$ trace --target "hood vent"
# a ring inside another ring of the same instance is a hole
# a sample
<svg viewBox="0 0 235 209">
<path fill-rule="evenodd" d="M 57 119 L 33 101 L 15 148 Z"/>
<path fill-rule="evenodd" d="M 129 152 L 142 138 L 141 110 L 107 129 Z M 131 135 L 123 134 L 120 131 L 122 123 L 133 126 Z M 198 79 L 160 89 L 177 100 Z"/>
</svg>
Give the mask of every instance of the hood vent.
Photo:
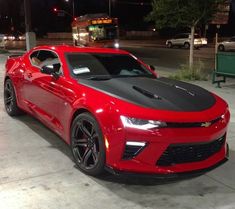
<svg viewBox="0 0 235 209">
<path fill-rule="evenodd" d="M 148 91 L 138 87 L 134 86 L 133 85 L 133 89 L 146 96 L 147 97 L 151 98 L 152 99 L 156 99 L 161 100 L 161 96 L 160 98 L 159 96 Z"/>
</svg>

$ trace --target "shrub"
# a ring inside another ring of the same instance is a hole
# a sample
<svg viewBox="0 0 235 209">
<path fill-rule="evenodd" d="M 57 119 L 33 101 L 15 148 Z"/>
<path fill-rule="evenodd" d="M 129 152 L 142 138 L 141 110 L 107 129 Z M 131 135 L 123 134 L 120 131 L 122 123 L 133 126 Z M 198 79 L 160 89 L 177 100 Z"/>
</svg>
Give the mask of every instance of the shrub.
<svg viewBox="0 0 235 209">
<path fill-rule="evenodd" d="M 195 64 L 191 69 L 188 64 L 185 64 L 181 65 L 179 69 L 175 75 L 171 75 L 170 78 L 178 80 L 190 80 L 188 81 L 204 80 L 204 81 L 208 80 L 209 74 L 209 72 L 205 70 L 203 61 L 202 63 L 200 60 L 197 64 Z"/>
</svg>

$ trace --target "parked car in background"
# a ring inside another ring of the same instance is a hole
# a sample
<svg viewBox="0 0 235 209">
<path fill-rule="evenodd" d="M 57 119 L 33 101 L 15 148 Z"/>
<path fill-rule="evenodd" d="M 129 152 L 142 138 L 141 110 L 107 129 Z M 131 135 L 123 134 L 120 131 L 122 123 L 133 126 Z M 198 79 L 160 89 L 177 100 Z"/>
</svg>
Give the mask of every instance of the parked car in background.
<svg viewBox="0 0 235 209">
<path fill-rule="evenodd" d="M 218 43 L 218 51 L 224 51 L 235 50 L 235 36 L 233 37 L 229 40 Z"/>
<path fill-rule="evenodd" d="M 180 33 L 182 34 L 178 34 L 173 38 L 166 41 L 166 46 L 169 48 L 171 48 L 175 46 L 182 47 L 189 49 L 190 47 L 191 34 L 189 33 Z M 195 48 L 200 48 L 198 47 L 206 46 L 207 44 L 207 39 L 205 38 L 200 37 L 198 34 L 195 34 L 194 39 L 194 44 Z"/>
</svg>

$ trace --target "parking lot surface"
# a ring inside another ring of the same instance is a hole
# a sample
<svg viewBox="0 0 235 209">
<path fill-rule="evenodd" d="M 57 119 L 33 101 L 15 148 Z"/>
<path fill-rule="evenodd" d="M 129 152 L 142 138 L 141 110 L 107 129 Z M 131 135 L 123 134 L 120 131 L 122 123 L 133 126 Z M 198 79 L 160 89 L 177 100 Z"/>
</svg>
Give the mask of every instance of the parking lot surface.
<svg viewBox="0 0 235 209">
<path fill-rule="evenodd" d="M 83 174 L 75 167 L 71 156 L 69 147 L 56 135 L 49 130 L 39 122 L 28 115 L 23 116 L 16 118 L 12 118 L 7 115 L 4 109 L 3 100 L 3 88 L 4 66 L 7 55 L 0 55 L 0 81 L 1 85 L 0 100 L 0 209 L 81 209 L 100 208 L 104 209 L 127 208 L 134 209 L 144 208 L 169 209 L 235 209 L 235 95 L 235 80 L 230 80 L 228 83 L 224 84 L 222 89 L 215 88 L 209 81 L 205 82 L 195 82 L 199 85 L 218 94 L 222 97 L 229 103 L 231 111 L 231 121 L 228 136 L 228 140 L 230 147 L 230 159 L 227 163 L 216 169 L 204 175 L 194 178 L 169 182 L 151 179 L 116 177 L 108 174 L 102 178 L 94 178 Z"/>
</svg>

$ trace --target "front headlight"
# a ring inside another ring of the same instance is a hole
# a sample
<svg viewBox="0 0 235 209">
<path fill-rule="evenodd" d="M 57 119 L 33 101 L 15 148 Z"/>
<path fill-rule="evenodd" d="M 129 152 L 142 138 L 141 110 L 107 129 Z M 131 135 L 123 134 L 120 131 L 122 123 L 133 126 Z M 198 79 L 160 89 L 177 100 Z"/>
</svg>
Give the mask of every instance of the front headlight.
<svg viewBox="0 0 235 209">
<path fill-rule="evenodd" d="M 145 120 L 133 118 L 124 116 L 120 116 L 122 122 L 124 126 L 125 127 L 138 129 L 145 130 L 149 130 L 157 128 L 162 128 L 167 127 L 167 124 L 165 122 L 153 120 Z"/>
</svg>

